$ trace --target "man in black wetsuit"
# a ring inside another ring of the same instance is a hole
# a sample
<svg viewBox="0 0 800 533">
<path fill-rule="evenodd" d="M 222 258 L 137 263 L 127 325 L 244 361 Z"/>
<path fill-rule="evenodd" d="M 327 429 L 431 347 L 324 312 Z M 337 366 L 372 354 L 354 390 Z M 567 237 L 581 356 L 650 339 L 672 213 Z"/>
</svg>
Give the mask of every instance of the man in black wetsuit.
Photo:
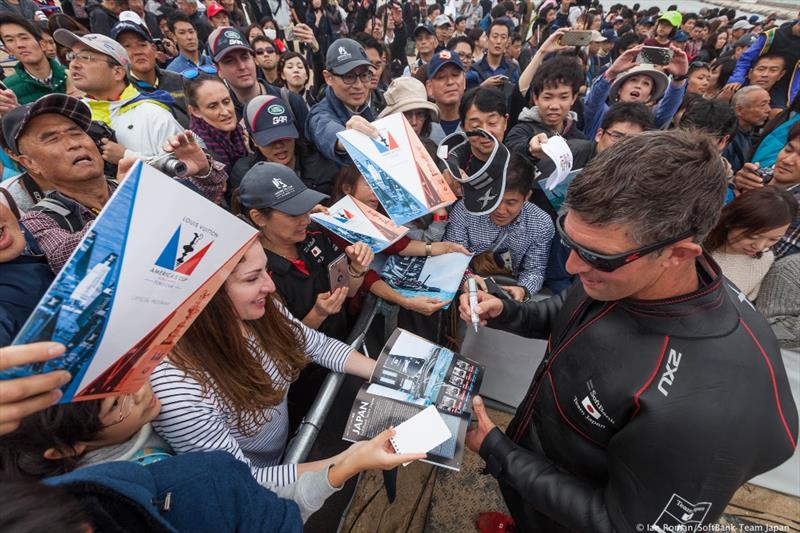
<svg viewBox="0 0 800 533">
<path fill-rule="evenodd" d="M 596 157 L 572 183 L 557 227 L 570 252 L 565 268 L 580 279 L 562 294 L 540 303 L 519 303 L 480 292 L 477 309 L 482 324 L 521 335 L 548 339 L 548 350 L 505 435 L 493 424 L 479 399 L 474 404 L 478 425 L 467 434 L 467 445 L 482 456 L 497 480 L 519 531 L 588 531 L 592 532 L 695 531 L 699 525 L 716 522 L 737 488 L 753 477 L 779 465 L 791 456 L 797 444 L 798 418 L 776 340 L 767 323 L 699 245 L 717 221 L 725 193 L 724 170 L 713 142 L 695 133 L 677 130 L 642 133 L 618 143 Z M 461 317 L 470 322 L 468 299 L 461 297 Z"/>
</svg>

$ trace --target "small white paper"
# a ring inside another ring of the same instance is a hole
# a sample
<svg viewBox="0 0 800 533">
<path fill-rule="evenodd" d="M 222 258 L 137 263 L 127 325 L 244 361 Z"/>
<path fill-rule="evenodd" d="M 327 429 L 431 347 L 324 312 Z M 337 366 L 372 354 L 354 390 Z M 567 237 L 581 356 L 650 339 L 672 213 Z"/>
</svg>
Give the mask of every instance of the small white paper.
<svg viewBox="0 0 800 533">
<path fill-rule="evenodd" d="M 427 453 L 452 437 L 451 433 L 435 406 L 431 405 L 413 417 L 398 425 L 395 429 L 395 434 L 390 441 L 398 454 Z M 404 463 L 405 466 L 410 463 Z"/>
<path fill-rule="evenodd" d="M 573 155 L 567 143 L 563 137 L 559 136 L 553 136 L 541 145 L 542 151 L 555 163 L 555 170 L 547 179 L 544 186 L 549 190 L 554 190 L 566 177 L 572 169 L 573 161 Z"/>
</svg>

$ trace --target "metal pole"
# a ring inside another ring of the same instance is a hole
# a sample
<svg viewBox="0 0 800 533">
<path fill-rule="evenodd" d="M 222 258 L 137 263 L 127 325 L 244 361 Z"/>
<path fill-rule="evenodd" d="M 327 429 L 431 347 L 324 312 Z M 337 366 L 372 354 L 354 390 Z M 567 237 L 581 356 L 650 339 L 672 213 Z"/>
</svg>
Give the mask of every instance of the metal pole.
<svg viewBox="0 0 800 533">
<path fill-rule="evenodd" d="M 294 436 L 289 443 L 283 459 L 283 464 L 297 464 L 305 461 L 319 433 L 325 419 L 336 397 L 344 379 L 344 374 L 334 372 L 330 372 L 324 381 L 315 400 Z M 349 346 L 356 351 L 364 341 L 367 332 L 378 310 L 377 299 L 370 294 L 365 299 L 363 308 L 351 332 Z"/>
</svg>

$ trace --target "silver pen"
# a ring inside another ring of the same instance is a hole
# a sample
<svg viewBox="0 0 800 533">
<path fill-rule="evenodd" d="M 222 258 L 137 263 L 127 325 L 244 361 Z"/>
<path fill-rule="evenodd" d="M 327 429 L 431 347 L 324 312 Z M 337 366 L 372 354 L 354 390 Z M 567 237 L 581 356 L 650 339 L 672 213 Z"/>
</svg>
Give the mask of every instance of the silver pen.
<svg viewBox="0 0 800 533">
<path fill-rule="evenodd" d="M 467 281 L 468 286 L 469 300 L 471 318 L 471 322 L 475 332 L 477 333 L 480 320 L 478 315 L 475 309 L 478 304 L 478 298 L 477 285 L 474 277 L 470 277 Z"/>
</svg>

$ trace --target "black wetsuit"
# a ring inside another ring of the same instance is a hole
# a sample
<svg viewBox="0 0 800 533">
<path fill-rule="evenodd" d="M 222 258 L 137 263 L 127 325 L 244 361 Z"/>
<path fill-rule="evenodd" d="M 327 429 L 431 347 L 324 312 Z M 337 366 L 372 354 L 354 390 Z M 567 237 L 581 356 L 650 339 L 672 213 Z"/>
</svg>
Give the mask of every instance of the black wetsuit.
<svg viewBox="0 0 800 533">
<path fill-rule="evenodd" d="M 488 325 L 524 336 L 548 338 L 548 350 L 506 434 L 496 428 L 486 436 L 480 452 L 499 484 L 519 531 L 562 531 L 613 532 L 658 531 L 652 524 L 673 532 L 670 526 L 692 526 L 716 522 L 739 485 L 787 460 L 795 450 L 799 421 L 777 342 L 767 323 L 707 256 L 697 262 L 702 287 L 693 293 L 661 301 L 622 300 L 602 303 L 587 296 L 579 282 L 557 297 L 538 303 L 505 302 L 503 313 Z"/>
</svg>

